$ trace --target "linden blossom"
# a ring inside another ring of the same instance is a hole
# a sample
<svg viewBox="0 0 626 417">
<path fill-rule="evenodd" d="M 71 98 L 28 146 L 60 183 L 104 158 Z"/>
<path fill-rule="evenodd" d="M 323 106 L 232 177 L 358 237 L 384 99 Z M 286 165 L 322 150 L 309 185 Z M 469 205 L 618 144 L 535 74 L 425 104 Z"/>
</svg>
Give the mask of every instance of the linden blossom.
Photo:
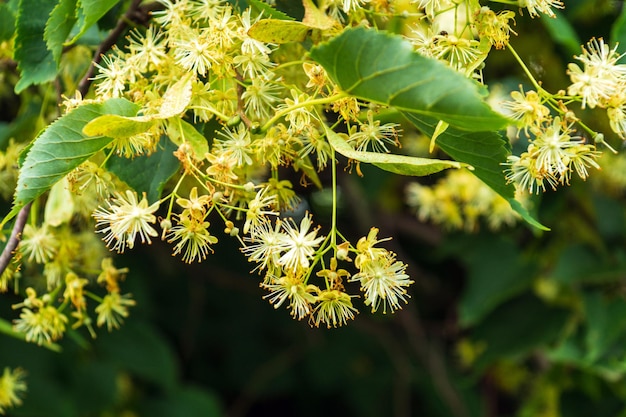
<svg viewBox="0 0 626 417">
<path fill-rule="evenodd" d="M 93 214 L 96 224 L 97 232 L 106 234 L 103 239 L 109 247 L 119 253 L 124 252 L 126 247 L 133 248 L 137 234 L 141 239 L 142 243 L 151 243 L 151 237 L 158 236 L 157 232 L 150 224 L 156 223 L 156 218 L 153 213 L 159 208 L 159 201 L 149 206 L 145 193 L 139 202 L 136 192 L 127 190 L 125 195 L 116 192 L 114 197 L 107 203 L 110 209 L 99 208 Z"/>
</svg>

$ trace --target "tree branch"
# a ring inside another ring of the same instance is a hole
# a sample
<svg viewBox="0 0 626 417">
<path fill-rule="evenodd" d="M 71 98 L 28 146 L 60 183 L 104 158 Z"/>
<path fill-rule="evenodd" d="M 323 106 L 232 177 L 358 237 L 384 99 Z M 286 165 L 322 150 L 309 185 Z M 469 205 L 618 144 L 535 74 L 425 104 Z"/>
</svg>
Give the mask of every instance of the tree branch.
<svg viewBox="0 0 626 417">
<path fill-rule="evenodd" d="M 18 245 L 20 240 L 20 236 L 24 228 L 30 209 L 32 203 L 28 203 L 18 213 L 10 236 L 5 247 L 0 255 L 0 275 L 2 275 L 8 266 Z"/>
</svg>

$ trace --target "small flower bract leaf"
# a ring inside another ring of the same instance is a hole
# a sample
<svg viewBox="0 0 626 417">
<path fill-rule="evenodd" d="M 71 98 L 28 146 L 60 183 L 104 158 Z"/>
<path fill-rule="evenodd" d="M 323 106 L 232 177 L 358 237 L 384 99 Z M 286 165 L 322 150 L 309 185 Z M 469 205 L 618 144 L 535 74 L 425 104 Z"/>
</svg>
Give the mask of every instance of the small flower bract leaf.
<svg viewBox="0 0 626 417">
<path fill-rule="evenodd" d="M 27 153 L 20 170 L 13 208 L 3 221 L 3 225 L 20 211 L 22 207 L 48 190 L 63 177 L 97 152 L 109 145 L 113 138 L 102 136 L 90 137 L 81 132 L 87 123 L 95 118 L 105 114 L 116 114 L 126 116 L 131 116 L 137 113 L 139 106 L 124 99 L 112 99 L 103 103 L 82 105 L 58 119 L 44 130 L 27 149 Z"/>
<path fill-rule="evenodd" d="M 163 97 L 163 101 L 156 118 L 163 119 L 179 115 L 184 112 L 190 101 L 192 96 L 192 83 L 194 74 L 190 72 L 168 88 Z"/>
<path fill-rule="evenodd" d="M 156 124 L 156 120 L 152 120 L 144 117 L 126 117 L 113 114 L 107 114 L 96 118 L 86 124 L 83 130 L 83 134 L 90 136 L 106 136 L 112 138 L 125 138 L 134 136 L 145 132 Z"/>
<path fill-rule="evenodd" d="M 446 122 L 451 126 L 470 131 L 498 130 L 507 126 L 511 121 L 492 110 L 483 99 L 485 90 L 461 74 L 435 60 L 423 56 L 413 51 L 412 45 L 399 37 L 384 34 L 372 29 L 357 28 L 347 30 L 330 41 L 313 48 L 310 53 L 310 57 L 324 67 L 330 77 L 344 91 L 358 98 L 395 107 L 399 110 L 432 117 Z"/>
<path fill-rule="evenodd" d="M 303 19 L 303 23 L 311 27 L 323 30 L 331 29 L 337 22 L 325 13 L 319 9 L 317 7 L 311 0 L 303 0 L 303 5 L 305 9 L 305 15 Z"/>
<path fill-rule="evenodd" d="M 301 22 L 272 19 L 264 19 L 257 22 L 249 29 L 248 34 L 253 39 L 263 42 L 279 44 L 294 42 L 301 42 L 305 40 L 307 36 L 313 28 Z"/>
<path fill-rule="evenodd" d="M 330 129 L 326 129 L 328 140 L 335 151 L 348 158 L 361 162 L 370 163 L 381 169 L 398 174 L 410 176 L 423 176 L 432 174 L 450 168 L 461 168 L 466 165 L 455 161 L 413 157 L 401 155 L 359 151 L 355 150 L 339 135 Z"/>
<path fill-rule="evenodd" d="M 180 118 L 176 118 L 167 122 L 167 132 L 170 140 L 178 146 L 182 145 L 183 142 L 187 142 L 191 147 L 196 155 L 200 157 L 204 156 L 209 150 L 207 139 L 199 132 L 196 129 L 193 125 Z"/>
<path fill-rule="evenodd" d="M 45 223 L 55 227 L 57 227 L 64 223 L 68 223 L 71 219 L 75 208 L 68 182 L 65 177 L 64 179 L 56 183 L 51 189 L 47 201 L 46 200 L 44 215 Z"/>
</svg>

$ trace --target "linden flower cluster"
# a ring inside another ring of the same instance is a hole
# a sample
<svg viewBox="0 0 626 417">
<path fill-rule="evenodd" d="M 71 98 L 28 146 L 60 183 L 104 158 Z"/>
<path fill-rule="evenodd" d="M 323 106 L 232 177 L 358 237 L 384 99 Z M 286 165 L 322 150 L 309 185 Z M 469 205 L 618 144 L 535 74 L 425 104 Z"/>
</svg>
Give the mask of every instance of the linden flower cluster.
<svg viewBox="0 0 626 417">
<path fill-rule="evenodd" d="M 70 327 L 84 326 L 93 334 L 91 302 L 95 302 L 96 325 L 117 328 L 135 301 L 118 286 L 127 271 L 115 268 L 102 247 L 121 253 L 160 238 L 171 245 L 173 254 L 187 263 L 204 261 L 219 242 L 213 229 L 219 227 L 241 243 L 243 253 L 264 276 L 262 284 L 273 306 L 287 305 L 296 319 L 307 318 L 312 325 L 341 326 L 357 314 L 349 286 L 360 287 L 366 305 L 374 311 L 393 312 L 409 299 L 407 267 L 394 253 L 379 247 L 376 227 L 354 245 L 341 236 L 336 225 L 336 200 L 330 230 L 323 236 L 309 213 L 297 221 L 280 216 L 300 204 L 291 182 L 281 177 L 291 167 L 306 182 L 322 186 L 318 173 L 330 167 L 335 192 L 337 183 L 335 151 L 328 140 L 331 119 L 354 152 L 387 153 L 393 145 L 399 145 L 400 125 L 380 121 L 380 105 L 356 100 L 335 86 L 322 67 L 309 61 L 301 44 L 271 44 L 254 29 L 264 16 L 251 8 L 241 9 L 223 0 L 160 0 L 149 27 L 132 29 L 125 45 L 115 47 L 98 62 L 93 91 L 96 97 L 84 100 L 79 94 L 65 101 L 67 112 L 84 105 L 121 97 L 141 107 L 137 116 L 125 119 L 133 132 L 104 131 L 111 144 L 75 169 L 49 191 L 43 207 L 34 207 L 18 249 L 18 263 L 13 264 L 0 276 L 0 289 L 17 288 L 17 279 L 24 271 L 39 278 L 27 283 L 26 299 L 14 307 L 22 309 L 14 327 L 27 335 L 27 339 L 40 344 L 54 342 Z M 480 78 L 480 69 L 491 48 L 508 48 L 515 14 L 510 11 L 495 12 L 474 2 L 420 1 L 411 6 L 427 16 L 408 36 L 420 53 L 442 61 L 471 78 Z M 570 119 L 551 118 L 543 94 L 521 91 L 510 108 L 535 137 L 526 154 L 510 159 L 507 178 L 532 191 L 568 182 L 573 169 L 584 179 L 589 167 L 595 167 L 595 149 L 573 135 Z M 459 172 L 433 191 L 413 185 L 409 194 L 421 218 L 444 222 L 454 228 L 474 229 L 482 216 L 493 229 L 514 222 L 513 214 L 497 198 Z M 180 170 L 164 180 L 164 195 L 136 192 L 108 170 L 112 155 L 131 160 L 163 151 L 168 140 L 175 145 Z M 328 19 L 331 24 L 312 41 L 324 40 L 344 26 L 353 26 L 374 16 L 392 16 L 391 3 L 374 0 L 332 0 L 309 12 Z M 584 55 L 588 67 L 615 66 L 615 55 L 598 44 Z M 559 1 L 524 1 L 531 17 L 563 5 Z M 589 106 L 602 104 L 603 93 L 596 93 L 584 102 Z M 83 228 L 94 226 L 105 245 L 84 233 Z M 13 167 L 0 159 L 0 172 L 9 176 Z M 615 100 L 606 103 L 616 113 L 622 104 Z M 91 291 L 93 279 L 104 289 Z M 621 81 L 621 72 L 602 69 L 616 76 Z M 10 144 L 6 154 L 17 151 Z"/>
<path fill-rule="evenodd" d="M 439 60 L 454 69 L 471 77 L 482 79 L 480 69 L 491 48 L 502 49 L 508 45 L 511 32 L 515 34 L 511 27 L 516 13 L 510 11 L 503 11 L 496 13 L 486 6 L 481 7 L 476 3 L 463 2 L 455 3 L 444 1 L 423 1 L 416 1 L 418 7 L 423 9 L 428 19 L 422 20 L 407 33 L 407 38 L 415 47 L 416 51 L 425 56 Z M 467 16 L 468 19 L 459 20 L 458 15 Z"/>
<path fill-rule="evenodd" d="M 568 71 L 572 84 L 567 88 L 567 97 L 564 92 L 553 96 L 542 88 L 532 79 L 537 89 L 526 92 L 522 89 L 511 93 L 512 101 L 506 102 L 502 105 L 514 119 L 520 120 L 526 135 L 535 137 L 530 141 L 527 151 L 518 156 L 513 155 L 508 158 L 506 174 L 508 180 L 531 193 L 545 191 L 547 186 L 554 189 L 559 185 L 569 184 L 573 171 L 583 180 L 589 176 L 589 168 L 600 168 L 597 160 L 599 153 L 594 145 L 587 143 L 581 136 L 574 136 L 573 124 L 577 123 L 598 143 L 604 143 L 603 135 L 592 131 L 566 107 L 565 102 L 580 102 L 582 108 L 606 108 L 612 130 L 626 140 L 626 97 L 623 92 L 626 86 L 626 65 L 617 63 L 622 56 L 616 52 L 617 46 L 611 49 L 600 39 L 592 39 L 583 49 L 583 53 L 575 58 L 582 63 L 582 68 L 576 63 L 569 64 Z M 553 118 L 552 110 L 560 115 Z"/>
<path fill-rule="evenodd" d="M 26 287 L 26 297 L 23 302 L 13 305 L 13 309 L 20 309 L 20 315 L 14 322 L 14 330 L 25 334 L 25 340 L 39 345 L 51 343 L 62 338 L 69 325 L 73 328 L 86 327 L 92 337 L 96 336 L 89 304 L 95 303 L 96 325 L 99 327 L 106 326 L 109 331 L 119 327 L 124 318 L 128 316 L 128 307 L 136 305 L 130 294 L 120 295 L 119 281 L 123 279 L 128 270 L 115 268 L 111 258 L 104 258 L 96 270 L 100 273 L 93 279 L 106 288 L 106 294 L 102 296 L 90 289 L 91 280 L 83 277 L 88 273 L 78 275 L 74 271 L 85 266 L 73 262 L 65 263 L 58 258 L 69 256 L 66 250 L 80 251 L 78 244 L 73 248 L 56 245 L 58 252 L 54 255 L 59 264 L 47 263 L 43 272 L 48 281 L 53 274 L 63 277 L 61 282 L 57 282 L 50 286 L 47 293 L 39 296 L 33 287 Z M 100 244 L 97 240 L 88 244 Z M 25 265 L 29 269 L 33 266 Z M 98 254 L 101 260 L 102 255 Z"/>
<path fill-rule="evenodd" d="M 617 63 L 625 55 L 617 53 L 618 44 L 611 49 L 601 39 L 593 39 L 587 43 L 587 47 L 582 47 L 583 53 L 575 57 L 582 65 L 582 69 L 577 63 L 570 63 L 567 70 L 572 83 L 568 88 L 568 94 L 581 100 L 582 109 L 586 107 L 593 108 L 598 107 L 607 109 L 611 129 L 623 139 L 626 139 L 626 92 L 626 65 Z"/>
<path fill-rule="evenodd" d="M 580 137 L 572 135 L 571 123 L 562 122 L 560 117 L 555 117 L 549 124 L 536 128 L 531 128 L 531 132 L 536 135 L 534 139 L 530 141 L 527 151 L 518 156 L 510 155 L 506 164 L 507 168 L 505 172 L 507 180 L 515 184 L 519 189 L 534 193 L 546 190 L 546 184 L 554 190 L 559 185 L 569 185 L 572 172 L 576 172 L 579 177 L 584 180 L 589 176 L 588 168 L 600 168 L 596 160 L 599 153 L 595 150 L 595 146 L 587 143 Z"/>
<path fill-rule="evenodd" d="M 115 187 L 121 187 L 122 183 L 93 162 L 86 162 L 53 187 L 48 194 L 43 207 L 36 201 L 31 210 L 30 219 L 24 227 L 14 259 L 0 276 L 0 293 L 13 288 L 17 294 L 21 285 L 26 286 L 26 299 L 12 307 L 20 310 L 19 318 L 14 321 L 14 330 L 24 333 L 27 341 L 46 345 L 63 337 L 68 327 L 77 328 L 84 326 L 95 337 L 94 321 L 97 327 L 106 326 L 110 330 L 117 327 L 128 314 L 128 307 L 133 306 L 134 302 L 129 294 L 121 295 L 119 284 L 129 270 L 116 268 L 101 241 L 93 234 L 90 219 L 92 211 L 107 198 Z"/>
<path fill-rule="evenodd" d="M 21 397 L 25 394 L 27 387 L 25 380 L 26 373 L 20 368 L 12 369 L 5 366 L 2 376 L 0 376 L 0 414 L 4 415 L 7 409 L 21 405 L 22 401 Z"/>
<path fill-rule="evenodd" d="M 485 220 L 489 229 L 495 231 L 499 230 L 504 226 L 511 226 L 515 224 L 519 217 L 512 209 L 506 200 L 466 170 L 456 170 L 450 172 L 433 186 L 425 186 L 415 182 L 409 183 L 406 189 L 406 203 L 414 210 L 421 221 L 430 221 L 452 230 L 464 230 L 468 232 L 476 231 L 479 227 L 481 218 Z"/>
<path fill-rule="evenodd" d="M 335 164 L 334 153 L 326 137 L 325 108 L 331 108 L 348 130 L 347 140 L 356 150 L 366 152 L 389 152 L 390 145 L 398 145 L 399 125 L 377 120 L 379 107 L 339 94 L 321 66 L 306 61 L 298 71 L 277 64 L 287 59 L 302 58 L 304 53 L 257 40 L 248 34 L 261 17 L 248 8 L 239 12 L 226 1 L 160 0 L 162 8 L 154 12 L 153 24 L 144 31 L 132 30 L 126 47 L 112 49 L 99 63 L 95 86 L 96 100 L 124 97 L 143 107 L 136 119 L 147 126 L 145 132 L 116 138 L 99 158 L 105 162 L 112 153 L 128 159 L 157 152 L 160 140 L 171 140 L 179 147 L 174 153 L 182 169 L 173 186 L 158 201 L 148 201 L 148 196 L 129 189 L 99 165 L 86 163 L 68 177 L 74 191 L 86 186 L 98 190 L 98 198 L 85 199 L 84 204 L 94 208 L 91 218 L 108 249 L 121 253 L 159 237 L 172 245 L 172 254 L 187 263 L 204 261 L 218 242 L 211 224 L 221 220 L 225 233 L 241 241 L 244 255 L 266 274 L 262 285 L 269 290 L 268 299 L 276 306 L 289 305 L 295 319 L 308 318 L 312 325 L 341 326 L 357 314 L 343 283 L 353 281 L 359 284 L 372 311 L 396 311 L 409 297 L 406 289 L 412 282 L 405 273 L 406 266 L 387 250 L 376 248 L 376 232 L 356 245 L 336 244 L 338 232 L 334 226 L 328 236 L 320 236 L 309 214 L 297 223 L 279 216 L 300 204 L 290 181 L 279 178 L 279 168 L 292 167 L 307 179 L 319 185 L 317 172 Z M 359 15 L 368 1 L 337 1 L 325 3 L 320 10 L 338 23 Z M 185 119 L 199 123 L 218 122 L 209 144 Z M 355 274 L 337 268 L 337 262 L 351 262 L 350 254 L 355 253 Z M 28 255 L 41 260 L 51 256 L 53 249 Z M 309 278 L 322 277 L 324 285 L 309 284 Z M 125 297 L 106 300 L 125 306 Z M 67 101 L 68 107 L 79 105 L 74 98 Z M 369 108 L 364 118 L 360 116 L 362 106 Z M 372 2 L 372 7 L 382 11 L 380 2 Z M 118 323 L 110 319 L 106 324 L 115 327 Z"/>
<path fill-rule="evenodd" d="M 395 254 L 376 245 L 383 241 L 377 238 L 378 229 L 372 228 L 368 236 L 360 239 L 354 247 L 348 241 L 336 246 L 329 237 L 318 236 L 319 228 L 312 228 L 312 218 L 307 213 L 297 225 L 292 219 L 272 221 L 265 219 L 258 223 L 244 239 L 245 244 L 242 250 L 248 257 L 249 261 L 257 263 L 255 270 L 265 275 L 261 286 L 270 292 L 266 297 L 277 309 L 285 303 L 291 311 L 291 315 L 296 319 L 308 318 L 311 325 L 333 327 L 344 325 L 349 320 L 353 319 L 358 311 L 352 304 L 353 295 L 349 295 L 344 286 L 345 282 L 358 282 L 367 304 L 373 313 L 382 307 L 383 312 L 393 312 L 401 307 L 401 302 L 406 303 L 408 298 L 407 287 L 413 282 L 405 272 L 406 264 L 397 260 Z M 358 272 L 354 274 L 345 269 L 338 269 L 338 261 L 351 263 L 350 254 L 355 254 L 354 265 Z M 314 274 L 323 280 L 324 285 L 320 286 L 310 283 L 314 269 L 318 271 Z M 324 266 L 324 254 L 331 249 L 335 252 L 328 265 Z"/>
</svg>

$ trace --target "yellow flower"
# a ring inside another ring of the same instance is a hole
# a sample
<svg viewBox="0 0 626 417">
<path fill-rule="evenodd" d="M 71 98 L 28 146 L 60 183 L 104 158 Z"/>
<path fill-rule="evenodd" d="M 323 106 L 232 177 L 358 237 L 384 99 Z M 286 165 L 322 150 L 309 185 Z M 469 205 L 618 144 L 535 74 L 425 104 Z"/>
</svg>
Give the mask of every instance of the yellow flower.
<svg viewBox="0 0 626 417">
<path fill-rule="evenodd" d="M 137 234 L 141 239 L 142 244 L 146 242 L 151 243 L 150 237 L 159 235 L 156 231 L 149 223 L 156 223 L 156 217 L 152 214 L 159 208 L 159 203 L 157 202 L 149 206 L 145 193 L 140 201 L 138 201 L 137 194 L 133 191 L 127 190 L 125 196 L 117 192 L 114 198 L 108 202 L 109 208 L 108 210 L 101 207 L 94 212 L 93 216 L 96 220 L 96 227 L 98 232 L 105 234 L 104 240 L 109 248 L 115 250 L 119 253 L 123 252 L 126 247 L 133 248 Z"/>
<path fill-rule="evenodd" d="M 384 241 L 390 240 L 392 238 L 387 238 L 379 240 L 377 237 L 379 229 L 372 227 L 369 232 L 367 237 L 361 237 L 357 243 L 357 255 L 354 262 L 357 268 L 361 268 L 362 264 L 370 260 L 376 259 L 388 252 L 383 248 L 376 248 L 375 245 Z"/>
<path fill-rule="evenodd" d="M 326 290 L 319 293 L 318 298 L 318 304 L 313 313 L 314 317 L 313 322 L 317 328 L 321 323 L 325 323 L 328 328 L 341 326 L 346 324 L 348 320 L 352 320 L 358 312 L 352 305 L 351 298 L 348 294 L 338 290 Z"/>
<path fill-rule="evenodd" d="M 29 262 L 35 261 L 36 263 L 43 264 L 51 260 L 57 252 L 59 245 L 58 239 L 46 224 L 44 224 L 39 228 L 28 223 L 24 228 L 22 235 L 22 240 L 20 241 L 19 248 L 23 255 L 26 256 Z"/>
<path fill-rule="evenodd" d="M 83 278 L 79 278 L 75 273 L 71 272 L 67 274 L 65 279 L 66 287 L 63 296 L 65 300 L 70 300 L 71 304 L 79 311 L 83 311 L 86 307 L 86 302 L 84 296 L 84 286 L 88 284 L 88 280 Z"/>
<path fill-rule="evenodd" d="M 281 223 L 285 234 L 281 235 L 282 244 L 286 252 L 282 254 L 278 262 L 281 265 L 287 270 L 295 272 L 302 269 L 308 269 L 310 264 L 310 260 L 315 253 L 315 248 L 324 240 L 324 236 L 316 237 L 319 227 L 309 231 L 312 225 L 311 216 L 308 214 L 302 218 L 299 228 L 294 224 L 293 220 Z"/>
<path fill-rule="evenodd" d="M 564 6 L 562 1 L 558 0 L 518 0 L 520 7 L 525 7 L 528 9 L 530 17 L 534 17 L 539 16 L 540 13 L 543 13 L 552 18 L 555 18 L 556 16 L 552 10 L 552 8 L 563 8 Z"/>
<path fill-rule="evenodd" d="M 256 228 L 267 218 L 264 216 L 278 216 L 278 212 L 272 210 L 270 209 L 277 205 L 277 200 L 276 195 L 269 195 L 269 188 L 261 188 L 257 193 L 254 198 L 248 202 L 248 209 L 246 212 L 246 219 L 243 230 L 243 234 L 247 234 L 251 228 Z M 267 207 L 270 210 L 266 210 Z"/>
<path fill-rule="evenodd" d="M 493 45 L 498 49 L 503 49 L 509 42 L 510 33 L 516 34 L 511 28 L 508 22 L 510 20 L 514 20 L 515 13 L 512 11 L 502 11 L 497 14 L 488 7 L 484 5 L 477 14 L 475 23 L 477 27 L 478 33 L 481 38 L 486 37 L 492 45 Z"/>
<path fill-rule="evenodd" d="M 315 296 L 310 293 L 318 289 L 311 285 L 305 285 L 301 277 L 291 273 L 279 278 L 273 278 L 270 283 L 261 285 L 271 293 L 264 297 L 269 299 L 270 303 L 274 305 L 275 309 L 279 307 L 288 300 L 290 307 L 292 316 L 299 320 L 309 315 L 312 310 L 311 306 L 316 300 Z"/>
<path fill-rule="evenodd" d="M 15 320 L 14 325 L 15 330 L 25 334 L 25 340 L 29 342 L 33 342 L 39 345 L 52 342 L 61 338 L 65 331 L 65 326 L 68 320 L 66 316 L 60 312 L 54 306 L 46 305 L 36 309 L 32 309 L 27 307 L 23 307 L 19 318 Z"/>
<path fill-rule="evenodd" d="M 410 295 L 407 294 L 406 288 L 413 283 L 405 272 L 407 266 L 403 262 L 395 260 L 395 255 L 389 251 L 386 254 L 367 261 L 362 264 L 359 272 L 352 277 L 349 281 L 359 281 L 361 285 L 361 290 L 365 292 L 365 304 L 371 306 L 373 313 L 383 304 L 383 312 L 386 313 L 388 306 L 392 312 L 401 308 L 400 301 L 406 302 Z"/>
<path fill-rule="evenodd" d="M 130 270 L 127 268 L 123 268 L 119 269 L 114 266 L 112 258 L 104 258 L 101 263 L 101 267 L 102 271 L 99 275 L 97 279 L 97 283 L 105 283 L 108 292 L 119 292 L 119 287 L 118 282 L 123 279 L 125 275 Z"/>
<path fill-rule="evenodd" d="M 279 268 L 279 259 L 284 247 L 283 243 L 284 235 L 281 231 L 281 222 L 277 221 L 273 226 L 270 220 L 264 217 L 258 224 L 251 228 L 250 235 L 243 238 L 245 243 L 243 248 L 241 249 L 250 262 L 255 262 L 259 265 L 252 271 L 261 270 L 268 268 L 270 272 Z"/>
<path fill-rule="evenodd" d="M 522 122 L 526 134 L 528 137 L 528 129 L 541 126 L 542 123 L 549 118 L 550 114 L 549 108 L 542 104 L 542 99 L 534 90 L 525 92 L 520 85 L 520 91 L 515 91 L 511 92 L 512 101 L 506 101 L 502 103 L 502 107 L 511 112 L 511 117 Z"/>
<path fill-rule="evenodd" d="M 371 110 L 367 112 L 367 122 L 360 124 L 359 131 L 352 132 L 349 136 L 349 142 L 354 142 L 355 149 L 359 151 L 366 151 L 370 150 L 374 152 L 385 153 L 390 152 L 386 145 L 399 145 L 398 139 L 399 125 L 395 123 L 388 123 L 381 126 L 380 121 L 373 119 L 373 113 Z"/>
<path fill-rule="evenodd" d="M 183 252 L 183 261 L 187 263 L 204 260 L 211 249 L 210 245 L 218 242 L 218 239 L 210 234 L 208 230 L 210 223 L 208 222 L 184 216 L 181 216 L 177 225 L 171 228 L 168 234 L 169 242 L 179 241 L 175 246 L 173 256 Z"/>
<path fill-rule="evenodd" d="M 26 392 L 27 388 L 25 381 L 25 372 L 20 368 L 12 369 L 5 367 L 2 375 L 0 378 L 0 414 L 4 415 L 7 408 L 18 406 L 22 404 L 21 396 Z"/>
<path fill-rule="evenodd" d="M 120 295 L 117 291 L 109 294 L 105 295 L 100 305 L 97 306 L 95 310 L 98 315 L 97 318 L 97 322 L 98 328 L 105 324 L 110 332 L 114 328 L 119 328 L 120 325 L 124 318 L 128 317 L 128 307 L 136 305 L 135 301 L 130 298 L 130 294 Z"/>
<path fill-rule="evenodd" d="M 205 194 L 198 197 L 198 192 L 197 187 L 193 187 L 189 195 L 189 199 L 179 198 L 176 201 L 177 204 L 184 209 L 181 215 L 183 216 L 187 216 L 198 219 L 204 219 L 206 212 L 208 206 L 211 201 L 211 197 Z"/>
</svg>

